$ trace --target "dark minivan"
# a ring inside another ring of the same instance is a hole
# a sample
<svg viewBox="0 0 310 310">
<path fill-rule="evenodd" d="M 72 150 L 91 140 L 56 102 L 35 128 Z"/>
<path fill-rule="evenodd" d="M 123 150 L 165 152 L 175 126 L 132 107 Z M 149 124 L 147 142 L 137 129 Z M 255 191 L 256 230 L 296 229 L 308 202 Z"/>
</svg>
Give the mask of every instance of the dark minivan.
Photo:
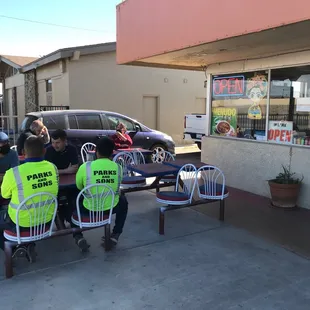
<svg viewBox="0 0 310 310">
<path fill-rule="evenodd" d="M 151 129 L 135 120 L 120 114 L 112 112 L 96 110 L 59 110 L 57 111 L 45 111 L 28 113 L 22 123 L 21 128 L 21 132 L 26 130 L 34 120 L 39 119 L 43 122 L 50 132 L 57 129 L 65 129 L 67 133 L 69 142 L 74 145 L 80 150 L 83 144 L 87 142 L 91 142 L 94 143 L 103 136 L 112 136 L 115 132 L 116 125 L 120 122 L 125 124 L 129 134 L 133 141 L 133 147 L 138 147 L 151 150 L 156 154 L 167 150 L 173 154 L 175 153 L 175 144 L 172 138 L 167 134 Z"/>
</svg>

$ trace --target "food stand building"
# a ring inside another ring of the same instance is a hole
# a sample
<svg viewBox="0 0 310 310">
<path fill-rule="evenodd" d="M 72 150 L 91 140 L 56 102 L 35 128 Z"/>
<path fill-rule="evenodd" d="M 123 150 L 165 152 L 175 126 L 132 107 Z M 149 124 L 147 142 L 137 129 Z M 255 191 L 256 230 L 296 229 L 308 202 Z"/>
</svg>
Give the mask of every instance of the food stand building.
<svg viewBox="0 0 310 310">
<path fill-rule="evenodd" d="M 310 15 L 310 1 L 300 0 L 285 3 L 275 0 L 262 0 L 258 3 L 245 0 L 224 1 L 186 0 L 127 0 L 117 6 L 117 58 L 118 64 L 199 70 L 206 71 L 206 106 L 207 116 L 206 133 L 202 145 L 202 160 L 218 166 L 224 171 L 228 185 L 265 196 L 269 196 L 269 189 L 266 180 L 273 178 L 280 172 L 282 165 L 290 166 L 291 171 L 304 175 L 303 186 L 299 205 L 310 209 L 310 43 L 309 39 Z"/>
</svg>

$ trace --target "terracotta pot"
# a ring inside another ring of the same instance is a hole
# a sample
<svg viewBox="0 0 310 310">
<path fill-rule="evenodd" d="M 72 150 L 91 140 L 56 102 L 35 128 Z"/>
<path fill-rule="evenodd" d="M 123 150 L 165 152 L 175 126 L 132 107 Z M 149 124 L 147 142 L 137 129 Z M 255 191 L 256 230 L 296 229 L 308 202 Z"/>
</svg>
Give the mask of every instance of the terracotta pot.
<svg viewBox="0 0 310 310">
<path fill-rule="evenodd" d="M 293 208 L 297 207 L 297 202 L 300 190 L 301 184 L 302 183 L 292 184 L 280 184 L 273 181 L 275 180 L 269 180 L 268 183 L 269 183 L 271 196 L 272 205 L 276 207 L 287 208 Z"/>
</svg>

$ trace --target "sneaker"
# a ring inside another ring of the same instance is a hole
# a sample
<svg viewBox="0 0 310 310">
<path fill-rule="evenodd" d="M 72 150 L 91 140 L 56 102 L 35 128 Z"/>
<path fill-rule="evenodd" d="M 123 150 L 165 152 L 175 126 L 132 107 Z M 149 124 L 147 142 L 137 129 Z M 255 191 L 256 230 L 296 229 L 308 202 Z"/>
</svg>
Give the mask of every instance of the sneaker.
<svg viewBox="0 0 310 310">
<path fill-rule="evenodd" d="M 111 244 L 112 246 L 116 246 L 117 245 L 120 234 L 114 233 L 112 233 L 110 238 Z M 101 239 L 103 242 L 103 246 L 105 241 L 105 236 L 104 235 Z"/>
<path fill-rule="evenodd" d="M 23 245 L 18 245 L 18 247 L 17 245 L 13 251 L 12 256 L 12 258 L 23 258 L 27 256 L 27 247 Z"/>
<path fill-rule="evenodd" d="M 33 243 L 29 244 L 28 243 L 27 250 L 27 258 L 30 263 L 34 263 L 36 260 L 37 252 L 36 254 L 35 248 L 35 244 Z"/>
<path fill-rule="evenodd" d="M 77 246 L 81 249 L 82 252 L 87 252 L 90 246 L 87 242 L 85 238 L 83 237 L 78 237 L 80 238 L 76 238 L 76 242 Z"/>
</svg>

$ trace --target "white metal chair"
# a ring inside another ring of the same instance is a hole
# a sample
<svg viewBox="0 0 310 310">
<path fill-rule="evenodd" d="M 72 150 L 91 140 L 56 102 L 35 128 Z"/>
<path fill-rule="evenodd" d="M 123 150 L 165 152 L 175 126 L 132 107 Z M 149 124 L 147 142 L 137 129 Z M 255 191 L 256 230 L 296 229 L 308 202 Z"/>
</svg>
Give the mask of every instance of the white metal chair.
<svg viewBox="0 0 310 310">
<path fill-rule="evenodd" d="M 81 190 L 77 197 L 76 202 L 76 212 L 74 212 L 71 219 L 72 223 L 82 228 L 97 227 L 111 224 L 112 212 L 114 205 L 114 200 L 115 194 L 112 189 L 112 188 L 104 184 L 94 184 L 88 186 Z M 80 201 L 83 200 L 83 203 L 88 205 L 88 214 L 81 214 L 80 209 Z M 109 211 L 107 215 L 107 210 Z"/>
<path fill-rule="evenodd" d="M 175 189 L 174 191 L 161 191 L 157 193 L 157 202 L 164 204 L 165 206 L 160 207 L 159 220 L 159 233 L 164 235 L 164 215 L 165 211 L 173 210 L 188 206 L 192 201 L 197 179 L 196 176 L 197 170 L 195 166 L 191 164 L 185 164 L 179 171 L 177 177 Z"/>
<path fill-rule="evenodd" d="M 30 196 L 21 202 L 17 209 L 16 218 L 16 230 L 5 229 L 3 235 L 6 240 L 5 243 L 5 255 L 6 277 L 9 278 L 13 276 L 12 259 L 12 249 L 17 245 L 25 243 L 30 243 L 50 237 L 52 235 L 52 231 L 55 220 L 58 205 L 56 196 L 46 192 L 42 192 Z M 19 215 L 21 210 L 23 211 L 27 210 L 29 219 L 29 230 L 24 229 L 21 231 L 19 224 Z M 28 260 L 31 261 L 31 256 L 27 253 Z"/>
<path fill-rule="evenodd" d="M 94 185 L 89 185 L 82 189 L 78 195 L 76 201 L 76 210 L 73 214 L 71 219 L 72 223 L 81 228 L 79 229 L 88 228 L 92 228 L 104 226 L 105 230 L 105 249 L 107 252 L 110 248 L 111 243 L 110 240 L 110 226 L 112 218 L 113 209 L 114 205 L 115 194 L 112 189 L 112 188 L 104 184 L 92 184 Z M 87 213 L 81 214 L 80 207 L 80 202 L 87 204 L 89 209 Z"/>
<path fill-rule="evenodd" d="M 196 178 L 197 178 L 196 184 L 198 189 L 198 195 L 200 199 L 203 199 L 220 201 L 220 214 L 219 219 L 223 221 L 224 219 L 224 199 L 229 196 L 229 192 L 226 186 L 226 182 L 225 177 L 222 171 L 218 167 L 210 165 L 205 165 L 197 170 Z"/>
<path fill-rule="evenodd" d="M 81 156 L 83 163 L 94 160 L 95 156 L 96 145 L 94 143 L 88 142 L 84 144 L 81 149 Z"/>
<path fill-rule="evenodd" d="M 156 154 L 156 155 L 154 158 L 154 162 L 157 163 L 161 163 L 175 161 L 175 158 L 170 152 L 166 151 L 165 150 L 164 155 L 161 153 Z M 175 183 L 176 181 L 176 175 L 165 175 L 161 180 L 161 182 L 166 183 Z"/>
<path fill-rule="evenodd" d="M 17 145 L 14 145 L 9 148 L 12 150 L 17 151 Z"/>
<path fill-rule="evenodd" d="M 158 153 L 156 153 L 153 158 L 153 162 L 156 163 L 170 162 L 175 160 L 175 158 L 170 152 L 166 151 Z"/>
<path fill-rule="evenodd" d="M 121 184 L 121 188 L 128 188 L 141 187 L 146 185 L 146 178 L 138 175 L 132 175 L 132 173 L 128 170 L 128 166 L 131 165 L 135 165 L 135 161 L 132 155 L 128 152 L 121 152 L 114 156 L 113 161 L 120 165 L 122 169 L 123 175 L 122 181 Z"/>
<path fill-rule="evenodd" d="M 132 154 L 134 161 L 134 162 L 136 165 L 141 164 L 145 164 L 145 158 L 142 152 L 138 150 L 133 150 L 129 152 Z"/>
</svg>

